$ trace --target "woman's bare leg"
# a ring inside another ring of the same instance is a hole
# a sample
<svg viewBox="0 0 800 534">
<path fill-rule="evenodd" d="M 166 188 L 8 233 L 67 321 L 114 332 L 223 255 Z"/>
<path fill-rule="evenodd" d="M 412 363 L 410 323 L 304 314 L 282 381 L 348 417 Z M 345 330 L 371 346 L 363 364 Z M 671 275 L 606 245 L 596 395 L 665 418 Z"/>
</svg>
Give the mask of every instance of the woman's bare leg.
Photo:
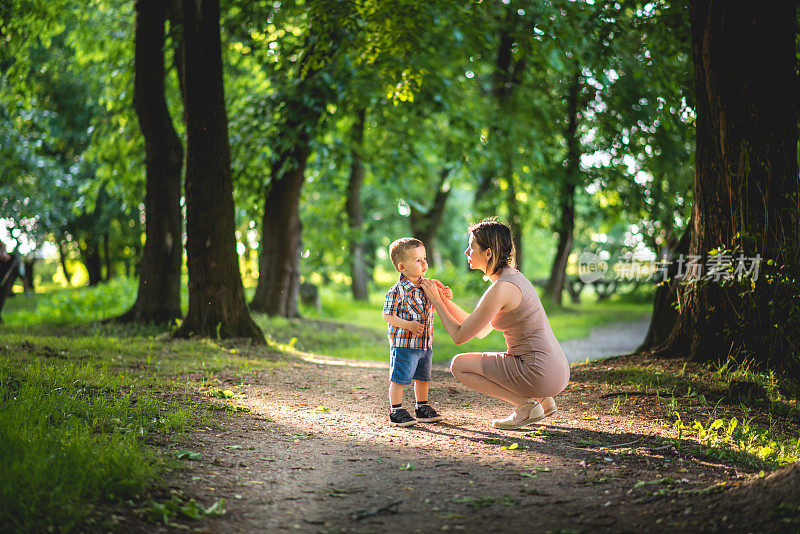
<svg viewBox="0 0 800 534">
<path fill-rule="evenodd" d="M 464 385 L 472 389 L 505 401 L 515 406 L 518 406 L 531 400 L 530 398 L 521 396 L 507 389 L 500 384 L 492 381 L 482 375 L 482 360 L 484 357 L 483 353 L 464 353 L 457 355 L 452 359 L 450 369 L 455 378 Z"/>
</svg>

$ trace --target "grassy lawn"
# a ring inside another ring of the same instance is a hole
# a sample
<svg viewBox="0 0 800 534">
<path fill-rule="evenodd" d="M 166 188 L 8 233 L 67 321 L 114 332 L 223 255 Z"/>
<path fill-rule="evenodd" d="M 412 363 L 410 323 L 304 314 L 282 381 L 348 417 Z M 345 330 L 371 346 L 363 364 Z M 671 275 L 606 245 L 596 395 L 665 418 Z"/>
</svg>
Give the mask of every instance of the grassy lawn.
<svg viewBox="0 0 800 534">
<path fill-rule="evenodd" d="M 36 313 L 32 301 L 44 301 L 43 310 L 53 309 L 47 295 L 29 299 L 18 296 L 10 301 L 7 325 L 0 327 L 0 472 L 0 522 L 8 531 L 44 532 L 115 528 L 105 510 L 130 499 L 138 502 L 140 495 L 180 462 L 175 452 L 192 426 L 210 424 L 209 409 L 220 407 L 205 400 L 215 372 L 233 369 L 244 373 L 281 364 L 264 356 L 277 348 L 238 349 L 222 346 L 210 340 L 170 341 L 151 328 L 94 324 L 62 325 L 60 312 L 48 324 L 46 315 L 30 327 L 20 325 L 13 311 L 16 306 L 25 313 Z M 78 306 L 72 297 L 89 295 L 88 303 L 113 302 L 112 296 L 120 290 L 113 286 L 89 290 L 59 291 L 53 297 L 67 306 Z M 202 514 L 191 503 L 183 508 L 190 513 Z"/>
</svg>

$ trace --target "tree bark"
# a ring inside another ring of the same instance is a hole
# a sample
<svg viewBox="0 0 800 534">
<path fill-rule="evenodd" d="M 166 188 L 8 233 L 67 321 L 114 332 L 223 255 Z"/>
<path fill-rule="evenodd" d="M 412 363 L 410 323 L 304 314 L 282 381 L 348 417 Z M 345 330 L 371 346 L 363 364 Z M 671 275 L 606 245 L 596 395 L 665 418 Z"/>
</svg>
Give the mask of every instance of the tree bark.
<svg viewBox="0 0 800 534">
<path fill-rule="evenodd" d="M 103 232 L 103 257 L 105 265 L 105 281 L 107 282 L 115 276 L 113 264 L 110 251 L 110 236 L 108 232 Z"/>
<path fill-rule="evenodd" d="M 24 260 L 25 271 L 24 282 L 24 289 L 26 293 L 30 290 L 35 292 L 34 281 L 34 275 L 35 259 Z"/>
<path fill-rule="evenodd" d="M 564 182 L 562 186 L 560 205 L 561 214 L 558 229 L 558 245 L 551 269 L 551 274 L 544 292 L 546 298 L 552 305 L 561 306 L 563 301 L 563 292 L 566 281 L 566 270 L 569 257 L 572 249 L 574 228 L 574 201 L 576 185 Z"/>
<path fill-rule="evenodd" d="M 83 246 L 79 247 L 84 265 L 87 271 L 90 287 L 98 285 L 103 281 L 102 276 L 102 264 L 100 254 L 100 244 L 98 240 L 93 237 L 87 237 L 84 241 Z"/>
<path fill-rule="evenodd" d="M 548 283 L 545 289 L 545 298 L 553 305 L 561 306 L 564 286 L 566 279 L 566 270 L 569 256 L 571 252 L 573 240 L 575 211 L 574 206 L 576 185 L 579 181 L 580 165 L 580 149 L 577 131 L 579 110 L 580 70 L 576 68 L 570 87 L 567 99 L 568 121 L 565 136 L 567 143 L 566 168 L 560 203 L 561 214 L 558 227 L 559 240 Z"/>
<path fill-rule="evenodd" d="M 68 270 L 66 261 L 67 259 L 67 254 L 66 247 L 62 239 L 58 239 L 57 243 L 59 254 L 59 258 L 63 273 L 66 281 L 68 285 L 72 285 L 71 284 L 72 273 Z"/>
<path fill-rule="evenodd" d="M 272 316 L 295 317 L 299 316 L 297 301 L 299 286 L 299 262 L 302 244 L 301 237 L 302 227 L 299 216 L 299 202 L 307 159 L 310 152 L 307 138 L 303 138 L 271 166 L 273 179 L 266 194 L 259 259 L 259 274 L 258 283 L 254 297 L 250 304 L 252 310 L 262 312 Z"/>
<path fill-rule="evenodd" d="M 11 294 L 13 285 L 18 275 L 20 258 L 16 255 L 12 253 L 11 258 L 8 262 L 3 262 L 0 266 L 0 324 L 3 324 L 2 311 L 4 305 L 7 297 Z"/>
<path fill-rule="evenodd" d="M 429 264 L 435 265 L 438 254 L 436 245 L 438 231 L 441 224 L 450 190 L 446 185 L 446 181 L 452 171 L 450 167 L 444 167 L 440 172 L 439 181 L 436 188 L 436 193 L 432 205 L 427 211 L 423 211 L 413 206 L 411 207 L 410 220 L 412 235 L 423 242 L 426 247 L 428 260 Z"/>
<path fill-rule="evenodd" d="M 513 110 L 508 108 L 514 92 L 521 82 L 527 65 L 526 56 L 520 52 L 515 60 L 515 47 L 520 46 L 514 38 L 516 15 L 510 10 L 502 10 L 505 19 L 501 22 L 498 37 L 498 43 L 490 93 L 498 115 L 506 117 L 513 116 Z M 503 157 L 502 161 L 489 161 L 479 175 L 479 182 L 475 192 L 474 203 L 475 211 L 481 215 L 496 214 L 497 202 L 493 201 L 492 193 L 496 193 L 495 187 L 498 174 L 506 176 L 509 184 L 509 189 L 514 189 L 513 178 L 513 163 L 508 154 L 511 144 L 508 133 L 501 127 L 502 120 L 495 119 L 489 130 L 489 142 L 494 145 L 494 153 Z M 509 196 L 506 197 L 513 205 L 508 206 L 510 220 L 517 215 L 516 194 L 513 199 Z M 519 228 L 513 228 L 513 221 L 509 221 L 514 231 L 515 244 L 521 244 L 522 238 Z M 521 265 L 522 258 L 519 249 L 517 255 L 518 264 Z"/>
<path fill-rule="evenodd" d="M 252 278 L 251 257 L 252 248 L 250 246 L 248 236 L 248 226 L 244 225 L 241 230 L 243 250 L 240 263 L 242 264 L 242 274 L 245 280 L 249 280 Z"/>
<path fill-rule="evenodd" d="M 668 339 L 653 352 L 657 354 L 687 354 L 696 361 L 719 360 L 733 354 L 788 372 L 800 372 L 800 361 L 797 357 L 799 321 L 791 295 L 797 288 L 798 274 L 800 242 L 800 187 L 797 162 L 797 60 L 795 52 L 797 25 L 796 2 L 778 3 L 767 9 L 743 0 L 720 2 L 697 0 L 690 2 L 697 119 L 693 217 L 690 254 L 699 255 L 704 266 L 712 248 L 724 247 L 751 258 L 761 255 L 761 271 L 757 279 L 747 278 L 743 284 L 725 284 L 701 277 L 679 287 L 680 315 Z"/>
<path fill-rule="evenodd" d="M 637 348 L 636 352 L 645 352 L 657 347 L 666 341 L 673 328 L 678 317 L 678 313 L 675 306 L 679 281 L 676 276 L 680 264 L 674 260 L 681 255 L 686 256 L 689 251 L 689 244 L 691 240 L 691 232 L 692 222 L 690 221 L 681 239 L 671 255 L 663 259 L 670 261 L 667 271 L 667 281 L 658 286 L 655 293 L 651 319 L 646 336 L 642 344 Z"/>
<path fill-rule="evenodd" d="M 134 104 L 145 141 L 146 190 L 145 195 L 145 229 L 146 239 L 140 266 L 140 275 L 137 298 L 132 308 L 118 319 L 124 321 L 166 323 L 181 317 L 180 295 L 182 250 L 181 237 L 182 218 L 180 203 L 183 150 L 182 144 L 174 128 L 165 97 L 163 52 L 165 24 L 165 9 L 163 3 L 156 0 L 136 0 L 137 16 L 135 58 Z"/>
<path fill-rule="evenodd" d="M 352 130 L 352 143 L 350 176 L 347 189 L 346 208 L 350 233 L 350 268 L 352 280 L 351 287 L 353 298 L 358 301 L 368 301 L 368 279 L 365 260 L 365 245 L 363 239 L 363 213 L 361 205 L 361 187 L 363 183 L 365 172 L 362 156 L 366 109 L 362 108 L 356 111 L 356 121 Z"/>
<path fill-rule="evenodd" d="M 241 337 L 264 343 L 263 333 L 253 321 L 246 306 L 236 250 L 235 229 L 230 160 L 230 153 L 223 85 L 218 0 L 183 0 L 183 11 L 185 52 L 185 102 L 187 149 L 185 185 L 187 220 L 187 241 L 189 308 L 181 326 L 175 333 L 176 337 L 215 336 L 226 338 Z"/>
</svg>

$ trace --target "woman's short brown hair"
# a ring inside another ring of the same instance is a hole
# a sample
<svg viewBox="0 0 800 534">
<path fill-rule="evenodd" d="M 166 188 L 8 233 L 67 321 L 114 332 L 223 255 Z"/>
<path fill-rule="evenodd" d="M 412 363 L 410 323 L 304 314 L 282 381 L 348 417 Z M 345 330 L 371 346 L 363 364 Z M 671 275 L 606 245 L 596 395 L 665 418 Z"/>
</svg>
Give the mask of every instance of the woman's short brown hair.
<svg viewBox="0 0 800 534">
<path fill-rule="evenodd" d="M 487 267 L 487 275 L 495 274 L 503 268 L 516 266 L 516 253 L 510 228 L 495 217 L 489 217 L 469 227 L 469 231 L 475 238 L 476 243 L 483 249 L 490 249 L 493 256 L 489 259 Z"/>
</svg>

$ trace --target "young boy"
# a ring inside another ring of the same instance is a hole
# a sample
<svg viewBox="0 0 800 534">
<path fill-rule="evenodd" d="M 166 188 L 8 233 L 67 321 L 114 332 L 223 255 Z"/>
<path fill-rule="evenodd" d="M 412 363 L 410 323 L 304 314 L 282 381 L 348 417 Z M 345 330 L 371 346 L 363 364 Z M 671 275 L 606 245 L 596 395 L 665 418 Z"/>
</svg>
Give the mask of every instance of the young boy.
<svg viewBox="0 0 800 534">
<path fill-rule="evenodd" d="M 383 318 L 389 324 L 388 331 L 390 346 L 390 381 L 389 385 L 390 421 L 393 426 L 410 426 L 419 422 L 433 422 L 443 419 L 428 403 L 428 388 L 431 375 L 433 319 L 433 306 L 420 286 L 420 281 L 428 269 L 425 248 L 421 241 L 409 237 L 396 240 L 389 247 L 390 258 L 395 268 L 401 273 L 398 281 L 387 293 L 383 308 Z M 416 400 L 415 419 L 402 406 L 404 387 L 413 381 Z M 440 284 L 447 298 L 452 298 L 452 292 Z"/>
</svg>

